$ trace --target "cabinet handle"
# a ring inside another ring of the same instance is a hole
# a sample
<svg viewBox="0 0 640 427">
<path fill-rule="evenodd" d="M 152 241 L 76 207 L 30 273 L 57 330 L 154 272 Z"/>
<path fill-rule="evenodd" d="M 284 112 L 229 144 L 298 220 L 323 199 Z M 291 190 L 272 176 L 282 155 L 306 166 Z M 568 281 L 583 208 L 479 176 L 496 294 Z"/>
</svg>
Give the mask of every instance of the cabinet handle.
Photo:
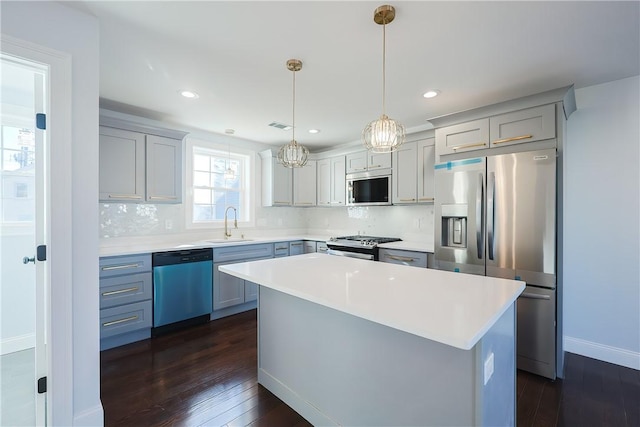
<svg viewBox="0 0 640 427">
<path fill-rule="evenodd" d="M 409 199 L 400 199 L 401 202 L 412 202 L 416 200 L 413 198 Z"/>
<path fill-rule="evenodd" d="M 109 198 L 122 199 L 131 199 L 138 200 L 142 199 L 142 196 L 123 195 L 113 194 L 109 194 L 108 196 Z"/>
<path fill-rule="evenodd" d="M 318 251 L 323 252 L 329 251 L 328 250 L 328 248 L 319 248 Z"/>
<path fill-rule="evenodd" d="M 138 315 L 134 315 L 129 317 L 113 321 L 103 323 L 102 326 L 105 327 L 111 326 L 113 325 L 122 323 L 127 322 L 132 320 L 136 320 L 139 318 Z"/>
<path fill-rule="evenodd" d="M 109 266 L 102 267 L 101 270 L 104 271 L 117 270 L 131 268 L 137 268 L 141 265 L 138 263 L 134 263 L 136 264 L 117 265 Z"/>
<path fill-rule="evenodd" d="M 149 199 L 152 200 L 175 200 L 178 198 L 175 196 L 150 196 Z"/>
<path fill-rule="evenodd" d="M 275 201 L 272 203 L 279 204 L 288 204 L 291 202 L 285 201 Z"/>
<path fill-rule="evenodd" d="M 550 296 L 548 295 L 542 295 L 538 294 L 528 293 L 524 292 L 526 293 L 522 293 L 520 296 L 524 298 L 535 299 L 550 300 Z"/>
<path fill-rule="evenodd" d="M 534 136 L 529 134 L 530 135 L 525 135 L 514 137 L 506 138 L 493 141 L 492 144 L 500 144 L 508 142 L 515 141 L 532 138 Z"/>
<path fill-rule="evenodd" d="M 298 205 L 311 205 L 314 203 L 310 202 L 298 202 L 294 204 Z"/>
<path fill-rule="evenodd" d="M 377 165 L 370 165 L 369 168 L 378 168 L 383 166 L 379 164 Z"/>
<path fill-rule="evenodd" d="M 463 145 L 452 147 L 452 150 L 455 151 L 460 150 L 458 149 L 463 149 L 477 147 L 486 147 L 487 144 L 483 142 L 478 142 L 480 143 L 475 143 Z"/>
<path fill-rule="evenodd" d="M 300 246 L 303 244 L 301 243 L 291 243 L 291 246 Z"/>
<path fill-rule="evenodd" d="M 132 288 L 123 289 L 114 291 L 103 292 L 102 295 L 103 296 L 109 296 L 133 291 L 134 292 L 138 290 L 140 288 L 136 287 L 132 287 Z"/>
<path fill-rule="evenodd" d="M 406 257 L 391 255 L 385 255 L 385 257 L 395 260 L 399 261 L 408 262 L 413 262 L 416 260 L 413 258 Z"/>
<path fill-rule="evenodd" d="M 419 201 L 434 201 L 434 198 L 420 198 Z"/>
</svg>

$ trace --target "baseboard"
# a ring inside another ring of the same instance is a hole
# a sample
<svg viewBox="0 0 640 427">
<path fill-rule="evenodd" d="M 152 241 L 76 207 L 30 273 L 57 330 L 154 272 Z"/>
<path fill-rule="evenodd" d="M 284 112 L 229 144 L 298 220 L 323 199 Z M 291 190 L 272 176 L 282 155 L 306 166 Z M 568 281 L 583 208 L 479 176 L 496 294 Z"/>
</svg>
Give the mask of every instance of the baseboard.
<svg viewBox="0 0 640 427">
<path fill-rule="evenodd" d="M 2 340 L 0 340 L 0 355 L 3 355 L 15 352 L 24 350 L 35 347 L 35 334 L 26 334 L 14 337 Z"/>
<path fill-rule="evenodd" d="M 564 336 L 563 340 L 564 344 L 564 351 L 581 355 L 622 366 L 628 367 L 633 369 L 640 370 L 640 353 L 615 347 L 609 346 L 572 337 Z"/>
<path fill-rule="evenodd" d="M 95 426 L 100 427 L 104 425 L 104 413 L 103 408 L 100 402 L 93 407 L 74 415 L 73 426 Z"/>
</svg>

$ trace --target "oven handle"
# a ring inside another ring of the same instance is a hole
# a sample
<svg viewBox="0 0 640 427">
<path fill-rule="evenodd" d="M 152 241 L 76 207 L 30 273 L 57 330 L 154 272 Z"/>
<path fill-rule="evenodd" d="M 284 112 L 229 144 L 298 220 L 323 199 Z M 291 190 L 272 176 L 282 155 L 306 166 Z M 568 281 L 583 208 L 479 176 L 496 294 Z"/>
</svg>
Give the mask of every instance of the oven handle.
<svg viewBox="0 0 640 427">
<path fill-rule="evenodd" d="M 369 260 L 374 260 L 374 255 L 370 254 L 364 254 L 355 252 L 343 251 L 332 249 L 328 249 L 327 254 L 332 255 L 347 257 L 362 259 Z"/>
</svg>

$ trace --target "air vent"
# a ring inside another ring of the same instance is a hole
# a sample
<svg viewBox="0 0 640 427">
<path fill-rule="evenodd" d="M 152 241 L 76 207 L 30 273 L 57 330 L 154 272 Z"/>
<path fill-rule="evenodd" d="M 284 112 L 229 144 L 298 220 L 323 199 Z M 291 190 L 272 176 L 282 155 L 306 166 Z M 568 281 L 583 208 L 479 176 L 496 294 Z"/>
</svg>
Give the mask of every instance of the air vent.
<svg viewBox="0 0 640 427">
<path fill-rule="evenodd" d="M 277 122 L 271 122 L 268 126 L 283 130 L 291 130 L 293 126 L 285 124 Z"/>
</svg>

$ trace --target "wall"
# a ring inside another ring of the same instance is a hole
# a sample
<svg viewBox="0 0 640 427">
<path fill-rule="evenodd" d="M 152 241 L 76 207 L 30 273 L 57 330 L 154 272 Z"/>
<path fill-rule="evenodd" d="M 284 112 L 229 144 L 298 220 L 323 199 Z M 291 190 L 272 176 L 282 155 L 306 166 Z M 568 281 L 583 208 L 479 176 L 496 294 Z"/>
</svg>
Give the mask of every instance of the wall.
<svg viewBox="0 0 640 427">
<path fill-rule="evenodd" d="M 65 393 L 51 393 L 48 400 L 53 418 L 47 421 L 52 425 L 103 425 L 103 413 L 100 398 L 99 336 L 98 321 L 98 238 L 96 231 L 98 208 L 95 202 L 98 192 L 98 139 L 99 47 L 98 24 L 95 18 L 54 2 L 2 2 L 2 33 L 71 55 L 71 117 L 67 118 L 70 124 L 71 144 L 69 154 L 55 163 L 55 169 L 70 171 L 60 184 L 61 188 L 69 189 L 68 194 L 52 197 L 52 227 L 56 226 L 55 218 L 66 217 L 71 226 L 62 230 L 54 229 L 53 235 L 63 235 L 71 245 L 71 259 L 57 260 L 54 252 L 49 255 L 52 271 L 62 261 L 72 267 L 69 300 L 73 302 L 71 313 L 60 313 L 52 301 L 52 327 L 54 332 L 51 344 L 53 364 L 51 375 L 51 387 L 55 392 L 63 383 Z M 50 124 L 65 127 L 67 117 L 51 117 Z M 66 354 L 58 344 L 60 340 L 70 343 L 70 354 Z M 54 196 L 60 193 L 54 181 L 52 191 Z M 52 288 L 70 284 L 52 283 Z M 61 154 L 60 149 L 51 156 L 58 158 Z M 60 297 L 52 290 L 52 300 Z M 64 337 L 56 335 L 58 331 L 65 331 Z"/>
<path fill-rule="evenodd" d="M 565 175 L 564 252 L 564 350 L 622 365 L 640 369 L 640 264 L 639 202 L 640 164 L 639 105 L 640 95 L 639 76 L 575 90 L 578 109 L 568 120 Z"/>
</svg>

